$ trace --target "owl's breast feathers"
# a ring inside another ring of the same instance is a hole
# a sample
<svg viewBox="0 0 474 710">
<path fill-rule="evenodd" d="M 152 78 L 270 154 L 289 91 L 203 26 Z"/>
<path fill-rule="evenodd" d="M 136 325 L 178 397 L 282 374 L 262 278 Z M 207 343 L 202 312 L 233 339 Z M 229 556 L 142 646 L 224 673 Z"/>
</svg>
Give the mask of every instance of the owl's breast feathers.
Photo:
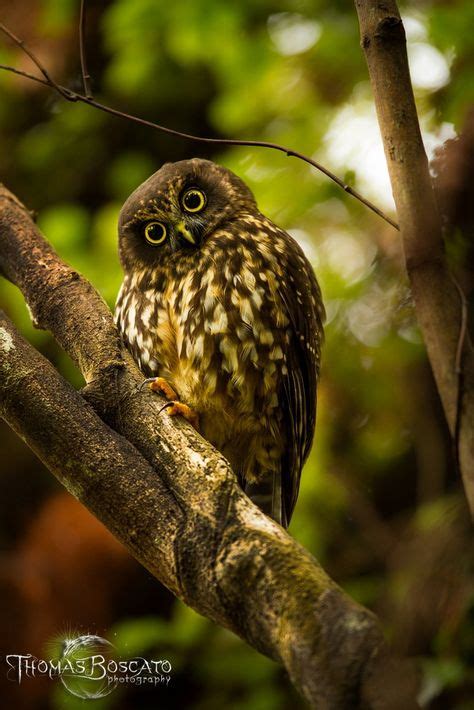
<svg viewBox="0 0 474 710">
<path fill-rule="evenodd" d="M 263 215 L 244 215 L 227 228 L 216 231 L 198 251 L 183 255 L 152 271 L 146 270 L 126 276 L 117 302 L 116 321 L 134 357 L 146 375 L 161 375 L 171 382 L 183 400 L 199 412 L 203 433 L 229 460 L 244 482 L 254 482 L 276 473 L 281 474 L 285 520 L 289 521 L 298 492 L 301 469 L 310 449 L 315 426 L 317 382 L 324 313 L 319 289 L 311 267 L 297 243 Z"/>
</svg>

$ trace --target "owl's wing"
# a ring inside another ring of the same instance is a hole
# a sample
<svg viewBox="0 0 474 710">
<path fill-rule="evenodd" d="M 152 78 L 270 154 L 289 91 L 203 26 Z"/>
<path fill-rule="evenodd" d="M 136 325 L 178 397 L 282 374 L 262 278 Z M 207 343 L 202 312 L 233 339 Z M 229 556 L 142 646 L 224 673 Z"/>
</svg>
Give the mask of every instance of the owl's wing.
<svg viewBox="0 0 474 710">
<path fill-rule="evenodd" d="M 320 290 L 311 266 L 299 246 L 290 236 L 286 235 L 289 245 L 285 276 L 279 288 L 279 295 L 290 323 L 291 339 L 286 356 L 287 374 L 283 376 L 279 396 L 283 411 L 283 425 L 286 435 L 287 445 L 282 463 L 280 484 L 281 492 L 281 516 L 284 523 L 289 524 L 298 494 L 302 467 L 310 451 L 314 434 L 316 415 L 316 390 L 320 361 L 320 350 L 323 334 L 324 309 L 322 303 Z M 278 505 L 278 482 L 274 485 L 275 495 L 275 505 Z"/>
</svg>

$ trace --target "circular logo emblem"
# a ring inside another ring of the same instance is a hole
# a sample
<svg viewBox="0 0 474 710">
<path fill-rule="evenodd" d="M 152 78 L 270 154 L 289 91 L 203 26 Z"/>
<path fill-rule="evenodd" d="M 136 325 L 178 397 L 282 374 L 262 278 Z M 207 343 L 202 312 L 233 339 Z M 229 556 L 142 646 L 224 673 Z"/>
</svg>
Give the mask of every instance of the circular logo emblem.
<svg viewBox="0 0 474 710">
<path fill-rule="evenodd" d="M 98 699 L 111 693 L 116 688 L 116 682 L 109 682 L 106 671 L 107 663 L 112 657 L 114 650 L 113 645 L 104 638 L 94 635 L 84 635 L 71 639 L 65 639 L 62 646 L 61 659 L 62 670 L 61 675 L 61 681 L 69 693 L 81 699 Z"/>
</svg>

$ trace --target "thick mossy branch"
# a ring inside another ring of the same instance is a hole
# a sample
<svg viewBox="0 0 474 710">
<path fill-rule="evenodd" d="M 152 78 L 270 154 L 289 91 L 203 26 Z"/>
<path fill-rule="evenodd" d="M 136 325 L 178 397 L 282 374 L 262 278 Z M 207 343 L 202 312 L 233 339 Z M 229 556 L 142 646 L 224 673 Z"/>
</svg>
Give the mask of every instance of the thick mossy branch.
<svg viewBox="0 0 474 710">
<path fill-rule="evenodd" d="M 462 303 L 458 287 L 449 272 L 443 251 L 441 224 L 420 130 L 409 71 L 404 29 L 395 0 L 355 0 L 360 25 L 361 41 L 367 61 L 404 248 L 406 263 L 418 319 L 451 434 L 455 438 L 461 473 L 471 512 L 474 516 L 474 352 L 469 337 L 463 338 L 462 376 L 460 376 L 457 352 L 462 332 Z"/>
<path fill-rule="evenodd" d="M 3 315 L 0 324 L 0 406 L 2 415 L 77 499 L 85 503 L 157 578 L 196 610 L 238 634 L 250 644 L 285 665 L 294 684 L 314 707 L 336 709 L 359 708 L 387 709 L 416 707 L 411 680 L 400 664 L 390 661 L 376 618 L 345 595 L 318 564 L 316 560 L 275 523 L 267 518 L 242 492 L 226 460 L 184 422 L 159 415 L 162 401 L 148 390 L 138 391 L 142 376 L 123 347 L 106 304 L 87 281 L 63 263 L 35 226 L 25 208 L 3 186 L 0 190 L 0 272 L 20 287 L 38 325 L 49 330 L 80 367 L 88 384 L 83 398 L 73 390 L 44 358 L 22 339 Z"/>
</svg>

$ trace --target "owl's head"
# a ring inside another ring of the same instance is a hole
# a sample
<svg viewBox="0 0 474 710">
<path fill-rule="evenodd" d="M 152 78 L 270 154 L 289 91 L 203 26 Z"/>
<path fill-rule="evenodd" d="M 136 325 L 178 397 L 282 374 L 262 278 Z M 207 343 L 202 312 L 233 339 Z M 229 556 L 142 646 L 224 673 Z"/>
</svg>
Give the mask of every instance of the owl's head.
<svg viewBox="0 0 474 710">
<path fill-rule="evenodd" d="M 156 265 L 170 259 L 178 259 L 182 256 L 196 253 L 214 232 L 243 212 L 255 212 L 256 204 L 252 193 L 242 180 L 230 171 L 209 161 L 197 158 L 173 163 L 167 163 L 134 191 L 123 205 L 119 220 L 119 247 L 122 264 L 126 271 Z"/>
</svg>

